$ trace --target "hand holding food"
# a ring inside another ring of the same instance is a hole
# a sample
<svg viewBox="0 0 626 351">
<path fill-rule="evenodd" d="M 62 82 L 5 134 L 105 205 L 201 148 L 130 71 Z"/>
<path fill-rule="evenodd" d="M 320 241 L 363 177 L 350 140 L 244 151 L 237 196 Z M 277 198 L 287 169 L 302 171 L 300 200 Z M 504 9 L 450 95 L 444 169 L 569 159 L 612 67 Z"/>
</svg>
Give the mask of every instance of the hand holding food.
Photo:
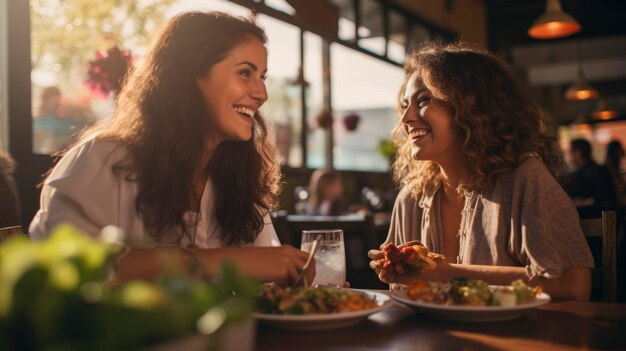
<svg viewBox="0 0 626 351">
<path fill-rule="evenodd" d="M 431 270 L 435 269 L 437 265 L 436 261 L 445 261 L 445 256 L 429 252 L 428 248 L 419 241 L 411 241 L 397 247 L 393 242 L 385 245 L 383 249 L 384 254 L 384 258 L 378 261 L 382 266 L 383 270 L 394 270 L 399 274 L 404 274 L 408 272 L 413 272 L 420 273 L 426 270 Z"/>
</svg>

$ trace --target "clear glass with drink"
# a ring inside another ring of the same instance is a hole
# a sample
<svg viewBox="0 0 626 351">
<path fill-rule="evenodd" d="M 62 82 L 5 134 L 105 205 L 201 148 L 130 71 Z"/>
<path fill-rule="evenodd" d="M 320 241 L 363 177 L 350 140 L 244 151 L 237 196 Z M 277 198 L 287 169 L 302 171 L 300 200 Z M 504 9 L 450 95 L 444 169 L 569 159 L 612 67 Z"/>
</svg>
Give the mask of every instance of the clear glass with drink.
<svg viewBox="0 0 626 351">
<path fill-rule="evenodd" d="M 339 288 L 343 286 L 346 279 L 345 248 L 343 236 L 343 231 L 338 229 L 329 229 L 327 230 L 306 230 L 302 232 L 301 250 L 308 252 L 311 250 L 314 240 L 319 239 L 317 250 L 315 255 L 316 267 L 316 274 L 312 286 L 320 285 L 323 286 L 329 286 Z"/>
</svg>

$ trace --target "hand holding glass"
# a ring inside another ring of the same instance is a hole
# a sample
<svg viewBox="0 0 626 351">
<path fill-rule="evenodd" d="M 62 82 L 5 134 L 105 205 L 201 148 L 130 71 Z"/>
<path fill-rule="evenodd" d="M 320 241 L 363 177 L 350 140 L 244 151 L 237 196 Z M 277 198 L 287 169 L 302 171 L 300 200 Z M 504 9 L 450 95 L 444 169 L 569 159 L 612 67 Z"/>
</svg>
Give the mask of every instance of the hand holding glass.
<svg viewBox="0 0 626 351">
<path fill-rule="evenodd" d="M 343 286 L 346 278 L 345 249 L 343 235 L 343 231 L 336 229 L 331 229 L 327 230 L 306 230 L 302 232 L 301 250 L 310 252 L 314 240 L 319 239 L 318 247 L 315 255 L 316 267 L 316 274 L 312 286 L 320 285 L 323 286 L 329 286 L 339 288 Z"/>
</svg>

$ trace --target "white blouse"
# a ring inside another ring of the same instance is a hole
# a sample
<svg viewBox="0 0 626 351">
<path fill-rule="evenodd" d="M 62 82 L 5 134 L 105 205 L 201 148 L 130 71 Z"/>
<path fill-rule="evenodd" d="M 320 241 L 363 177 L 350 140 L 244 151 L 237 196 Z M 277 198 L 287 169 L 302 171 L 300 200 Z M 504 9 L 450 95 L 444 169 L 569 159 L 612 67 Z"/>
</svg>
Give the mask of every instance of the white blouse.
<svg viewBox="0 0 626 351">
<path fill-rule="evenodd" d="M 121 162 L 129 162 L 128 151 L 121 143 L 99 140 L 91 138 L 74 147 L 61 159 L 45 182 L 41 193 L 40 208 L 30 224 L 29 232 L 32 238 L 43 238 L 57 225 L 65 222 L 70 223 L 92 236 L 97 237 L 101 229 L 108 225 L 115 225 L 125 232 L 127 244 L 136 247 L 150 247 L 164 244 L 154 242 L 153 237 L 145 230 L 143 222 L 135 207 L 135 200 L 138 193 L 138 185 L 135 181 L 127 179 L 130 171 L 113 170 L 113 166 Z M 184 236 L 179 245 L 185 247 L 193 244 L 200 248 L 217 248 L 223 246 L 220 239 L 220 229 L 215 218 L 215 207 L 212 183 L 207 181 L 201 200 L 200 212 L 186 212 L 184 220 L 192 226 L 190 238 Z M 264 219 L 264 226 L 252 246 L 279 246 L 280 244 L 268 213 Z M 173 243 L 178 233 L 170 233 Z M 199 218 L 197 224 L 193 226 L 197 215 Z M 167 244 L 169 235 L 163 241 Z"/>
</svg>

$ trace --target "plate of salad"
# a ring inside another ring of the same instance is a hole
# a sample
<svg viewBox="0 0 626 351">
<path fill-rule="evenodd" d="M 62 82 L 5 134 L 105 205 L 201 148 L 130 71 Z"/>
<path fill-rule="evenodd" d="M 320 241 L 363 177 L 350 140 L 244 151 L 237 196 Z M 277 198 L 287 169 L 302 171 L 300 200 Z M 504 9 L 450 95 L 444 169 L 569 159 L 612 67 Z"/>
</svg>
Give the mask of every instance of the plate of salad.
<svg viewBox="0 0 626 351">
<path fill-rule="evenodd" d="M 499 321 L 517 318 L 524 312 L 550 302 L 550 296 L 542 291 L 541 287 L 530 287 L 521 280 L 517 280 L 506 286 L 499 286 L 489 285 L 483 281 L 459 277 L 446 282 L 416 281 L 409 283 L 406 289 L 395 291 L 391 295 L 393 299 L 433 318 L 458 321 Z"/>
<path fill-rule="evenodd" d="M 363 290 L 351 289 L 339 289 L 324 287 L 309 287 L 285 288 L 273 284 L 263 285 L 260 295 L 257 312 L 253 316 L 262 324 L 276 328 L 291 330 L 313 330 L 332 329 L 350 326 L 360 323 L 371 315 L 389 307 L 393 302 L 387 294 Z"/>
</svg>

